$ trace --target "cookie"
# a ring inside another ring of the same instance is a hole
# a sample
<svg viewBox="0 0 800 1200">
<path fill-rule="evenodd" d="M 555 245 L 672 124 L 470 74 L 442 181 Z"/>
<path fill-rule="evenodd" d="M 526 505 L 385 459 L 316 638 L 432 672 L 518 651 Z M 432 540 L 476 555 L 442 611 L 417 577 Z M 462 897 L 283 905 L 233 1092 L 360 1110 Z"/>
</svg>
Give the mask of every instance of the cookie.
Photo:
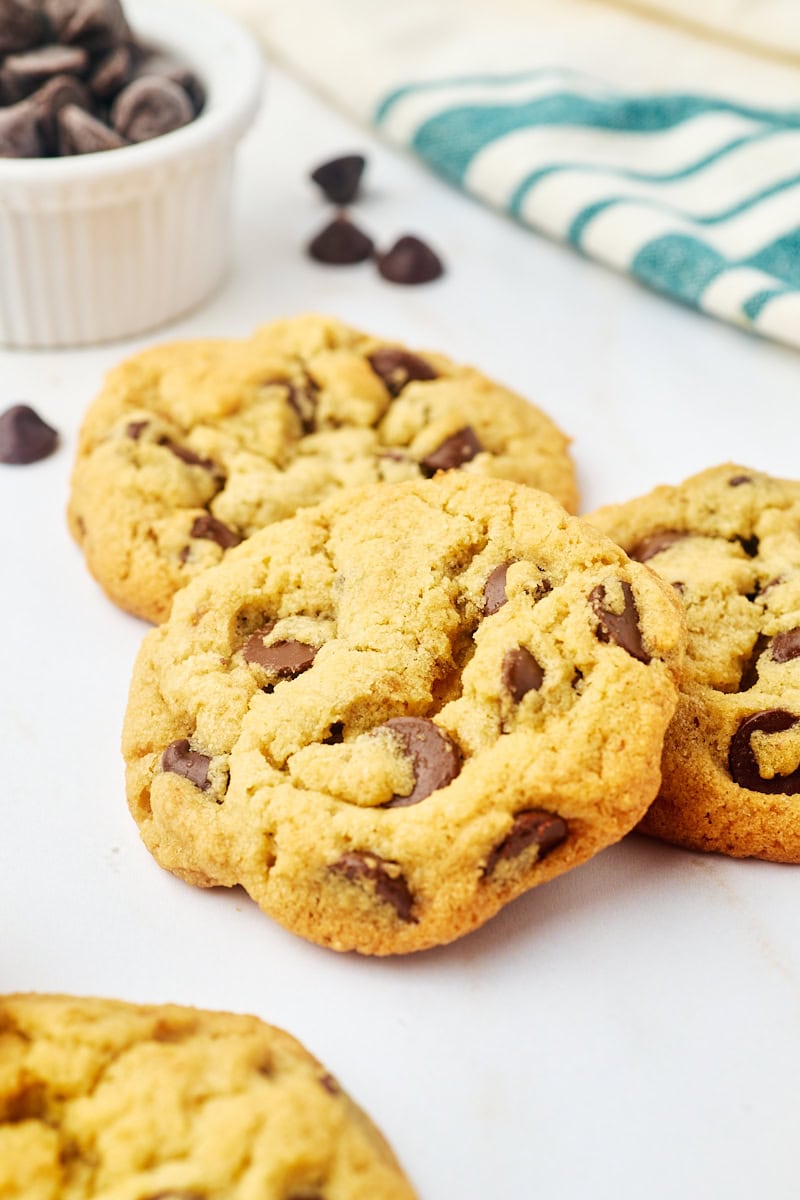
<svg viewBox="0 0 800 1200">
<path fill-rule="evenodd" d="M 252 1017 L 168 1005 L 149 1007 L 108 1000 L 39 995 L 0 996 L 0 1196 L 17 1200 L 234 1200 L 414 1200 L 415 1194 L 379 1131 L 325 1070 L 293 1037 Z"/>
<path fill-rule="evenodd" d="M 148 634 L 135 667 L 124 734 L 129 803 L 146 845 L 162 865 L 197 886 L 241 884 L 264 910 L 293 931 L 326 946 L 372 954 L 408 952 L 450 941 L 480 925 L 520 893 L 579 864 L 633 827 L 657 792 L 662 736 L 674 708 L 684 635 L 680 605 L 671 589 L 543 493 L 509 482 L 447 471 L 436 478 L 351 491 L 263 530 L 177 594 L 169 622 Z"/>
<path fill-rule="evenodd" d="M 693 476 L 677 487 L 660 487 L 642 498 L 599 510 L 587 518 L 671 584 L 686 608 L 689 634 L 686 674 L 678 707 L 665 742 L 662 791 L 640 826 L 646 832 L 686 847 L 785 862 L 800 862 L 800 482 L 777 479 L 746 467 L 725 464 Z"/>
<path fill-rule="evenodd" d="M 92 572 L 114 602 L 153 622 L 165 619 L 175 592 L 255 531 L 350 486 L 428 476 L 439 470 L 458 469 L 470 475 L 504 477 L 544 488 L 573 511 L 578 498 L 566 438 L 540 410 L 477 372 L 431 352 L 419 355 L 326 318 L 308 315 L 264 327 L 248 340 L 208 341 L 161 346 L 136 356 L 114 370 L 87 415 L 80 438 L 68 519 Z"/>
</svg>

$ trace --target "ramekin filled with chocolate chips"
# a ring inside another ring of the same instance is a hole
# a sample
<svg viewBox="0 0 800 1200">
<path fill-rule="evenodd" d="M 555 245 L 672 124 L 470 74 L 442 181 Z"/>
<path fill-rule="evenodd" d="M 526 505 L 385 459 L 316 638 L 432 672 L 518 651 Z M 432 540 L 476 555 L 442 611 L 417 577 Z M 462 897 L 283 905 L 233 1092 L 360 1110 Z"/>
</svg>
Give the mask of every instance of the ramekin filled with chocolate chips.
<svg viewBox="0 0 800 1200">
<path fill-rule="evenodd" d="M 235 147 L 256 113 L 261 90 L 262 56 L 248 33 L 203 0 L 127 0 L 124 7 L 119 0 L 0 0 L 0 341 L 6 345 L 56 347 L 111 340 L 156 327 L 200 302 L 222 278 L 229 254 L 229 204 Z"/>
</svg>

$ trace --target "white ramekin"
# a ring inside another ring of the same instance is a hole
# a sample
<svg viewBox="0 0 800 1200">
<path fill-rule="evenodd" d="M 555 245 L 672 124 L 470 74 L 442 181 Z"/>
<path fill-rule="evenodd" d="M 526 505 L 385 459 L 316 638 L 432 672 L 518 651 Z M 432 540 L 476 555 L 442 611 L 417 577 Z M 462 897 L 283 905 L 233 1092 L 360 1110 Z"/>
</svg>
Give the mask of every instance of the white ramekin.
<svg viewBox="0 0 800 1200">
<path fill-rule="evenodd" d="M 59 159 L 0 159 L 0 343 L 21 347 L 63 347 L 111 340 L 154 328 L 201 302 L 221 280 L 228 262 L 230 245 L 230 198 L 235 147 L 256 113 L 261 92 L 263 60 L 255 41 L 240 26 L 201 0 L 126 0 L 125 11 L 137 35 L 170 51 L 197 74 L 208 93 L 204 110 L 194 122 L 160 138 L 116 150 Z"/>
</svg>

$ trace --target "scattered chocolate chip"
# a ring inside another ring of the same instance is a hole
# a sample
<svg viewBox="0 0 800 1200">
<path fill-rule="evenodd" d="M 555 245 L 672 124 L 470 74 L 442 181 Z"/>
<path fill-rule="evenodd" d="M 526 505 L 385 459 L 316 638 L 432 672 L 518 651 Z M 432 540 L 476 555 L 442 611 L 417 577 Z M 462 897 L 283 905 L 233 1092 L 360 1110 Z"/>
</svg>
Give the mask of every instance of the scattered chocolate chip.
<svg viewBox="0 0 800 1200">
<path fill-rule="evenodd" d="M 340 744 L 343 742 L 344 728 L 344 722 L 337 721 L 331 723 L 328 734 L 323 740 L 323 744 Z"/>
<path fill-rule="evenodd" d="M 606 588 L 602 584 L 595 587 L 589 595 L 588 599 L 599 620 L 596 632 L 597 639 L 602 642 L 614 642 L 634 658 L 646 664 L 651 661 L 651 657 L 644 648 L 638 621 L 638 612 L 633 591 L 629 583 L 621 581 L 624 604 L 623 612 L 619 615 L 606 608 Z"/>
<path fill-rule="evenodd" d="M 775 662 L 783 663 L 800 657 L 800 626 L 776 635 L 772 640 L 772 657 Z"/>
<path fill-rule="evenodd" d="M 522 811 L 516 814 L 509 833 L 489 854 L 483 873 L 484 877 L 490 876 L 499 862 L 517 857 L 533 844 L 540 849 L 536 861 L 540 861 L 551 851 L 566 840 L 568 833 L 567 823 L 560 816 L 543 810 L 534 809 Z"/>
<path fill-rule="evenodd" d="M 747 538 L 740 536 L 736 537 L 734 540 L 739 542 L 748 557 L 753 558 L 758 554 L 759 546 L 759 538 L 754 535 Z"/>
<path fill-rule="evenodd" d="M 751 689 L 756 683 L 758 679 L 758 661 L 769 643 L 769 639 L 762 634 L 758 634 L 750 654 L 743 668 L 737 691 L 743 692 Z"/>
<path fill-rule="evenodd" d="M 485 616 L 492 615 L 507 603 L 506 584 L 507 571 L 514 560 L 510 560 L 495 567 L 486 580 L 483 590 L 483 611 Z"/>
<path fill-rule="evenodd" d="M 427 361 L 414 354 L 399 348 L 386 346 L 378 349 L 368 356 L 367 360 L 374 371 L 383 381 L 390 394 L 395 398 L 412 381 L 429 381 L 437 378 L 437 373 Z"/>
<path fill-rule="evenodd" d="M 24 51 L 37 44 L 45 34 L 45 18 L 39 0 L 4 0 L 0 6 L 0 56 Z"/>
<path fill-rule="evenodd" d="M 408 285 L 423 284 L 434 280 L 442 275 L 444 270 L 442 263 L 432 249 L 415 236 L 407 235 L 399 239 L 388 252 L 377 257 L 378 270 L 382 277 L 391 282 Z"/>
<path fill-rule="evenodd" d="M 800 722 L 800 717 L 782 709 L 773 709 L 759 712 L 744 719 L 740 724 L 730 743 L 728 759 L 728 766 L 731 777 L 741 788 L 762 793 L 792 795 L 800 794 L 800 767 L 788 775 L 764 779 L 760 774 L 757 761 L 751 745 L 751 736 L 759 730 L 768 734 L 787 730 Z"/>
<path fill-rule="evenodd" d="M 312 171 L 310 177 L 321 189 L 328 200 L 338 206 L 347 205 L 356 197 L 366 162 L 362 155 L 355 154 L 338 157 L 322 164 Z"/>
<path fill-rule="evenodd" d="M 206 470 L 212 471 L 216 471 L 216 465 L 212 460 L 208 459 L 202 458 L 192 450 L 173 441 L 167 437 L 159 438 L 158 444 L 166 447 L 170 452 L 187 465 L 201 467 Z"/>
<path fill-rule="evenodd" d="M 143 75 L 129 83 L 116 97 L 110 111 L 111 124 L 118 133 L 130 142 L 138 143 L 162 136 L 191 122 L 195 116 L 192 104 L 184 90 L 171 80 L 157 76 Z"/>
<path fill-rule="evenodd" d="M 264 667 L 280 678 L 294 678 L 310 668 L 318 651 L 318 647 L 311 646 L 294 640 L 278 641 L 268 646 L 264 645 L 263 638 L 274 626 L 273 622 L 255 633 L 248 639 L 243 648 L 243 654 L 246 661 Z"/>
<path fill-rule="evenodd" d="M 194 520 L 190 533 L 192 538 L 201 538 L 213 541 L 222 549 L 229 549 L 239 544 L 242 540 L 241 536 L 210 514 L 206 513 L 199 516 Z"/>
<path fill-rule="evenodd" d="M 336 1079 L 331 1074 L 327 1073 L 320 1077 L 319 1081 L 323 1088 L 331 1095 L 337 1095 L 341 1093 L 341 1088 Z"/>
<path fill-rule="evenodd" d="M 120 136 L 103 123 L 78 106 L 70 103 L 61 108 L 57 115 L 58 141 L 59 153 L 63 156 L 86 154 L 118 149 L 127 144 Z"/>
<path fill-rule="evenodd" d="M 447 734 L 428 719 L 413 717 L 391 718 L 378 729 L 388 729 L 401 744 L 403 752 L 413 761 L 414 786 L 410 794 L 404 796 L 396 795 L 381 807 L 388 808 L 409 806 L 419 803 L 435 791 L 447 786 L 459 774 L 461 767 L 461 756 L 458 749 Z"/>
<path fill-rule="evenodd" d="M 303 433 L 310 433 L 315 429 L 316 406 L 317 401 L 316 388 L 309 378 L 305 387 L 298 387 L 288 380 L 279 378 L 272 378 L 264 381 L 263 387 L 279 386 L 286 390 L 287 396 L 287 401 L 298 417 Z"/>
<path fill-rule="evenodd" d="M 628 552 L 630 558 L 643 563 L 668 548 L 676 542 L 684 539 L 689 536 L 687 533 L 673 530 L 661 530 L 646 536 L 634 545 Z"/>
<path fill-rule="evenodd" d="M 544 677 L 544 671 L 532 654 L 525 647 L 521 646 L 506 653 L 503 660 L 501 678 L 504 686 L 515 703 L 519 703 L 529 691 L 541 689 Z"/>
<path fill-rule="evenodd" d="M 162 768 L 164 772 L 174 773 L 185 778 L 200 790 L 205 791 L 211 786 L 208 777 L 208 769 L 211 761 L 210 757 L 191 749 L 188 739 L 178 739 L 169 744 L 164 751 L 162 757 Z"/>
<path fill-rule="evenodd" d="M 139 439 L 143 431 L 147 428 L 150 423 L 147 419 L 137 421 L 128 423 L 126 427 L 126 436 L 135 441 Z"/>
<path fill-rule="evenodd" d="M 58 442 L 58 432 L 50 426 L 28 405 L 15 405 L 0 414 L 0 462 L 8 464 L 26 465 L 43 459 L 52 453 Z"/>
<path fill-rule="evenodd" d="M 311 258 L 321 263 L 332 265 L 352 265 L 364 261 L 372 256 L 374 247 L 371 239 L 344 215 L 340 214 L 317 234 L 308 245 L 308 252 Z"/>
<path fill-rule="evenodd" d="M 746 474 L 739 474 L 729 479 L 728 483 L 730 487 L 736 487 L 753 482 L 752 477 Z"/>
<path fill-rule="evenodd" d="M 686 589 L 686 584 L 682 581 L 672 581 L 671 585 L 674 590 L 682 597 L 685 595 Z"/>
<path fill-rule="evenodd" d="M 31 99 L 0 109 L 0 157 L 15 158 L 35 158 L 44 155 L 46 148 L 40 125 L 37 107 Z"/>
<path fill-rule="evenodd" d="M 420 465 L 426 475 L 434 475 L 437 471 L 459 468 L 465 463 L 471 460 L 484 449 L 471 426 L 467 426 L 451 435 L 421 461 Z"/>
<path fill-rule="evenodd" d="M 129 45 L 121 45 L 116 47 L 99 60 L 88 79 L 89 88 L 95 96 L 104 99 L 112 97 L 126 85 L 130 79 L 132 68 L 132 54 Z"/>
<path fill-rule="evenodd" d="M 365 879 L 374 882 L 377 896 L 392 906 L 400 920 L 409 923 L 418 923 L 412 913 L 414 900 L 405 878 L 401 873 L 393 874 L 387 869 L 394 865 L 374 854 L 351 851 L 346 853 L 330 866 L 330 870 L 342 874 L 350 880 Z"/>
</svg>

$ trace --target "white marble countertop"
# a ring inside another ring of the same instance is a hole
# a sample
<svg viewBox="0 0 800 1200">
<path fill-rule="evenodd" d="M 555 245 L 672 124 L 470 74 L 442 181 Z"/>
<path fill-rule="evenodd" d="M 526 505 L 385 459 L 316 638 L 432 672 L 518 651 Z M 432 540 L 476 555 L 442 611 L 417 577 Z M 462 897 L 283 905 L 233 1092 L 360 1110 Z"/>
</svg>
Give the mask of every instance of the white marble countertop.
<svg viewBox="0 0 800 1200">
<path fill-rule="evenodd" d="M 780 474 L 797 475 L 800 358 L 680 308 L 477 206 L 354 127 L 274 69 L 262 116 L 243 146 L 238 184 L 236 263 L 226 287 L 203 310 L 140 342 L 70 353 L 0 353 L 4 403 L 30 402 L 63 431 L 60 452 L 36 467 L 1 468 L 0 727 L 4 758 L 0 796 L 0 990 L 62 991 L 250 1011 L 289 1029 L 323 1060 L 383 1128 L 425 1200 L 748 1198 L 795 1198 L 800 1066 L 800 868 L 704 857 L 633 836 L 577 871 L 525 896 L 478 932 L 447 948 L 403 959 L 372 961 L 327 952 L 293 937 L 261 914 L 241 891 L 196 891 L 159 869 L 144 849 L 126 809 L 118 742 L 131 665 L 145 626 L 111 607 L 87 574 L 62 520 L 76 431 L 105 369 L 153 338 L 242 333 L 264 320 L 313 308 L 389 336 L 475 363 L 536 400 L 573 436 L 585 507 L 625 498 L 728 458 Z M 366 148 L 370 155 L 367 195 L 357 208 L 360 221 L 383 245 L 404 232 L 417 232 L 439 248 L 450 270 L 440 283 L 408 290 L 384 283 L 370 266 L 331 270 L 307 261 L 301 249 L 327 212 L 305 177 L 309 168 L 336 153 Z"/>
</svg>

